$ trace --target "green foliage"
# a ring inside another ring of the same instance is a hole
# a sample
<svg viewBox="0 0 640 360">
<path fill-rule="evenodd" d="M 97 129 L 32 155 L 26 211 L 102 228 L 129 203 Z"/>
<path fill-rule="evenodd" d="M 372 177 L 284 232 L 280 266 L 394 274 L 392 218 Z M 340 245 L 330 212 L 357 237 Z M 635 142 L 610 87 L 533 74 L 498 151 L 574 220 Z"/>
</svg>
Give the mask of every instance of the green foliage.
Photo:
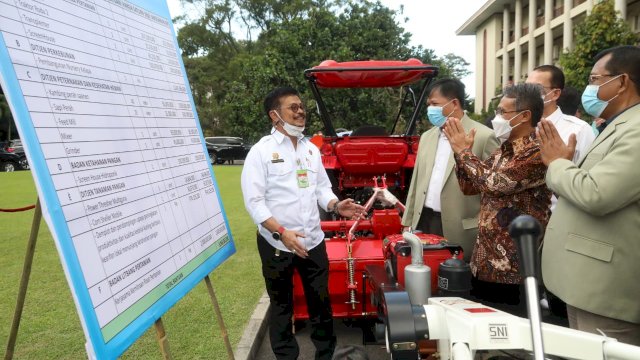
<svg viewBox="0 0 640 360">
<path fill-rule="evenodd" d="M 619 18 L 614 8 L 613 0 L 605 0 L 595 5 L 590 15 L 575 27 L 575 45 L 573 50 L 562 54 L 559 61 L 566 78 L 567 84 L 578 89 L 583 89 L 587 84 L 587 79 L 593 65 L 593 59 L 599 52 L 608 48 L 620 45 L 636 45 L 639 39 L 626 22 Z"/>
<path fill-rule="evenodd" d="M 273 0 L 189 0 L 205 10 L 199 19 L 185 24 L 178 32 L 178 42 L 183 51 L 183 58 L 202 125 L 208 134 L 242 136 L 253 142 L 268 132 L 270 123 L 262 108 L 263 97 L 274 87 L 287 85 L 298 89 L 309 110 L 307 129 L 311 132 L 321 129 L 322 125 L 314 110 L 315 103 L 302 72 L 327 59 L 338 61 L 400 59 L 405 60 L 412 57 L 439 66 L 441 77 L 463 77 L 469 73 L 465 60 L 453 54 L 438 58 L 432 50 L 409 46 L 410 36 L 396 21 L 396 12 L 379 3 L 366 0 L 297 0 L 284 2 Z M 336 127 L 352 128 L 365 124 L 382 125 L 389 129 L 396 117 L 403 94 L 401 89 L 374 89 L 344 90 L 337 89 L 321 92 Z M 233 23 L 242 24 L 247 31 L 247 39 L 231 41 Z M 400 120 L 404 121 L 410 114 L 403 113 Z"/>
</svg>

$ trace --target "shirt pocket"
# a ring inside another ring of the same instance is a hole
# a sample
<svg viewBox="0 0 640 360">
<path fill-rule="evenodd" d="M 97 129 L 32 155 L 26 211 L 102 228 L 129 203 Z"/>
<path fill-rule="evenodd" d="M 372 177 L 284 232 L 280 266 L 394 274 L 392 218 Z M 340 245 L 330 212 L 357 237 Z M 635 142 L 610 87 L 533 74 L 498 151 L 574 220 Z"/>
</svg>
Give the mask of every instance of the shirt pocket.
<svg viewBox="0 0 640 360">
<path fill-rule="evenodd" d="M 285 162 L 280 162 L 276 163 L 268 163 L 267 168 L 268 176 L 272 176 L 276 177 L 285 176 L 289 175 L 293 170 L 290 164 L 289 164 Z"/>
<path fill-rule="evenodd" d="M 590 257 L 605 262 L 611 262 L 613 254 L 614 248 L 612 245 L 585 237 L 581 235 L 569 233 L 565 246 L 566 250 Z"/>
</svg>

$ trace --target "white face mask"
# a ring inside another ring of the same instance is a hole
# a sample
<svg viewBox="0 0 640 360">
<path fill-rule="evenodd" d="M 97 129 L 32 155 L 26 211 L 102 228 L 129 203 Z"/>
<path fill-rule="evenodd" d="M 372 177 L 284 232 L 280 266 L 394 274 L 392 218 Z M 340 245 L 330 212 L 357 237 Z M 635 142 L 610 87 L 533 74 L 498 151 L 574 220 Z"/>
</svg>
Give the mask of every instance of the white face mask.
<svg viewBox="0 0 640 360">
<path fill-rule="evenodd" d="M 522 122 L 512 127 L 510 124 L 510 121 L 521 114 L 523 111 L 520 112 L 508 120 L 504 119 L 501 115 L 496 115 L 492 122 L 492 126 L 496 137 L 500 142 L 502 144 L 509 139 L 510 136 L 513 129 L 523 123 Z"/>
<path fill-rule="evenodd" d="M 550 90 L 550 92 L 544 95 L 542 95 L 542 99 L 544 104 L 545 105 L 553 101 L 554 100 L 546 100 L 547 94 L 548 96 L 551 92 Z"/>
<path fill-rule="evenodd" d="M 288 123 L 283 120 L 278 112 L 274 110 L 276 114 L 282 123 L 283 128 L 286 133 L 290 136 L 300 139 L 304 136 L 303 133 L 306 127 L 302 126 L 298 126 L 292 125 Z"/>
</svg>

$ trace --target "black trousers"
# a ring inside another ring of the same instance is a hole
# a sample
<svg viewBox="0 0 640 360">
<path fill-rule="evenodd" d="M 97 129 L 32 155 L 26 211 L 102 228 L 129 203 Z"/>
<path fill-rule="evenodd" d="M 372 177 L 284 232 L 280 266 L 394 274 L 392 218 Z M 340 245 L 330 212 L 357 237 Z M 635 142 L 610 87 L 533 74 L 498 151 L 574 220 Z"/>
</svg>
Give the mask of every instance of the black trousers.
<svg viewBox="0 0 640 360">
<path fill-rule="evenodd" d="M 331 306 L 328 289 L 328 276 L 329 264 L 325 242 L 308 251 L 308 258 L 304 259 L 287 252 L 281 251 L 276 256 L 276 250 L 259 233 L 257 239 L 259 252 L 262 263 L 262 270 L 271 306 L 269 316 L 269 332 L 272 349 L 277 359 L 281 360 L 296 360 L 299 355 L 299 347 L 292 332 L 293 298 L 293 273 L 296 268 L 301 277 L 309 314 L 312 331 L 310 337 L 316 348 L 315 360 L 331 360 L 336 344 L 336 338 L 334 332 Z"/>
<path fill-rule="evenodd" d="M 427 234 L 433 234 L 437 235 L 444 236 L 441 216 L 441 212 L 437 212 L 430 208 L 424 207 L 419 219 L 416 230 L 419 230 Z"/>
</svg>

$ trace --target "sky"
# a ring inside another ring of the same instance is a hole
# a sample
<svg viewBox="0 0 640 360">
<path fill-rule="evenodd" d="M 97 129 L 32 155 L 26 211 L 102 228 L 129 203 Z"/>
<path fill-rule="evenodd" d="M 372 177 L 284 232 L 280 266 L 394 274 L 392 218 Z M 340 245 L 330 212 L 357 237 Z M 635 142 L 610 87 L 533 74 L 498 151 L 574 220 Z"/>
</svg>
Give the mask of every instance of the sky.
<svg viewBox="0 0 640 360">
<path fill-rule="evenodd" d="M 442 56 L 448 53 L 453 53 L 464 58 L 470 64 L 468 69 L 473 73 L 461 80 L 466 84 L 466 91 L 471 97 L 475 97 L 475 36 L 456 36 L 455 31 L 486 2 L 481 0 L 380 0 L 384 5 L 395 10 L 399 10 L 400 6 L 404 4 L 404 13 L 397 20 L 406 31 L 412 34 L 412 45 L 421 45 L 425 48 L 434 49 L 437 56 Z M 180 0 L 167 0 L 171 14 L 174 17 L 182 13 Z M 410 18 L 406 23 L 402 22 L 404 17 Z"/>
</svg>

